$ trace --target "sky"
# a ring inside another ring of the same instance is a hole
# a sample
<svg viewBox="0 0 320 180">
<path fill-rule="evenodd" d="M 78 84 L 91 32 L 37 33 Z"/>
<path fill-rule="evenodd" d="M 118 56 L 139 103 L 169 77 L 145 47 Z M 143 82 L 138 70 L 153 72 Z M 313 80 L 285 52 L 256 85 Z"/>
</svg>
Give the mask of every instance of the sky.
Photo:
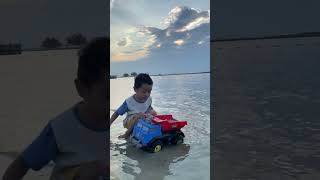
<svg viewBox="0 0 320 180">
<path fill-rule="evenodd" d="M 211 9 L 213 18 L 214 17 L 211 30 L 213 34 L 212 38 L 230 38 L 249 37 L 266 36 L 284 34 L 290 34 L 304 32 L 320 32 L 320 23 L 318 23 L 318 17 L 320 17 L 320 13 L 319 9 L 320 5 L 320 0 L 310 0 L 306 1 L 298 0 L 224 0 L 212 0 Z"/>
<path fill-rule="evenodd" d="M 111 65 L 110 69 L 112 75 L 120 75 L 133 72 L 155 74 L 179 73 L 198 72 L 209 71 L 210 67 L 210 0 L 201 0 L 197 1 L 191 0 L 164 0 L 160 1 L 140 0 L 114 0 L 109 3 L 111 8 L 110 25 L 111 49 Z"/>
<path fill-rule="evenodd" d="M 199 23 L 203 23 L 207 20 L 203 16 L 211 4 L 210 33 L 210 38 L 234 38 L 264 36 L 305 32 L 320 31 L 320 23 L 318 23 L 320 1 L 316 0 L 303 1 L 299 0 L 262 0 L 258 1 L 240 0 L 186 0 L 114 0 L 108 1 L 100 0 L 6 0 L 0 0 L 0 43 L 21 42 L 25 48 L 39 47 L 43 39 L 48 36 L 56 37 L 62 41 L 70 34 L 79 32 L 90 38 L 109 34 L 110 24 L 113 43 L 113 52 L 117 52 L 113 58 L 119 60 L 116 64 L 113 60 L 111 72 L 140 71 L 160 72 L 159 68 L 163 66 L 161 72 L 201 71 L 206 69 L 201 57 L 208 52 L 202 47 L 208 44 L 202 42 L 202 46 L 191 46 L 198 40 L 202 38 L 206 28 L 204 26 L 196 27 L 194 31 L 174 32 L 178 30 L 182 30 L 178 23 L 174 23 L 175 12 L 170 14 L 177 7 L 186 7 L 182 12 L 192 12 L 192 8 L 196 9 L 196 17 L 201 16 Z M 166 32 L 173 32 L 170 37 L 166 39 Z M 192 61 L 193 67 L 183 65 Z M 184 41 L 172 39 L 180 37 Z M 184 14 L 187 23 L 188 13 Z M 191 39 L 186 32 L 193 35 Z M 126 59 L 126 63 L 118 63 Z M 146 70 L 145 64 L 151 70 Z M 111 22 L 108 21 L 111 13 Z M 180 18 L 176 21 L 181 23 Z M 131 69 L 126 68 L 131 65 Z"/>
<path fill-rule="evenodd" d="M 109 34 L 109 10 L 109 5 L 108 1 L 102 0 L 22 0 L 0 0 L 0 43 L 21 42 L 24 48 L 39 48 L 42 40 L 48 36 L 54 37 L 63 42 L 68 35 L 80 32 L 90 39 L 91 38 L 99 36 L 104 36 Z"/>
<path fill-rule="evenodd" d="M 205 1 L 201 0 L 148 0 L 131 0 L 127 0 L 127 6 L 123 1 L 110 0 L 115 5 L 113 17 L 123 24 L 125 21 L 134 25 L 147 25 L 162 28 L 165 26 L 158 23 L 168 14 L 173 7 L 183 5 L 199 9 L 205 11 L 211 5 L 211 11 L 213 17 L 210 30 L 213 35 L 210 37 L 227 38 L 261 36 L 302 32 L 320 31 L 320 23 L 316 22 L 320 14 L 319 7 L 320 1 L 316 0 L 310 0 L 306 1 L 298 0 L 261 0 L 257 1 L 249 0 L 210 0 Z M 21 41 L 27 47 L 38 47 L 45 36 L 55 36 L 62 40 L 71 33 L 80 32 L 89 37 L 93 37 L 108 34 L 109 28 L 109 1 L 103 0 L 7 0 L 0 0 L 0 43 Z M 160 18 L 159 21 L 154 21 L 149 16 Z M 148 17 L 139 17 L 144 14 L 148 14 Z M 121 1 L 123 5 L 119 8 Z M 121 16 L 121 11 L 125 12 Z"/>
</svg>

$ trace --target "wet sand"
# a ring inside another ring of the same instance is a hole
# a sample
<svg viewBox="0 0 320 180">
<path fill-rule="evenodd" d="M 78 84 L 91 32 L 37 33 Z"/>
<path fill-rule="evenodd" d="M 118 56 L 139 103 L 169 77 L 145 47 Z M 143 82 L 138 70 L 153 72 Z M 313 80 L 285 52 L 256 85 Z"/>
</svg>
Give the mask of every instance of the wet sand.
<svg viewBox="0 0 320 180">
<path fill-rule="evenodd" d="M 23 52 L 21 55 L 16 55 L 0 56 L 0 80 L 1 84 L 0 97 L 0 153 L 0 177 L 9 164 L 24 148 L 30 144 L 50 119 L 54 117 L 72 105 L 79 100 L 73 83 L 76 73 L 77 58 L 75 50 L 62 50 L 58 51 Z M 25 179 L 48 179 L 51 169 L 50 165 L 39 172 L 30 171 L 27 175 Z"/>
<path fill-rule="evenodd" d="M 320 38 L 293 38 L 291 39 L 279 39 L 229 42 L 214 42 L 211 55 L 214 61 L 214 96 L 213 145 L 214 179 L 233 179 L 242 180 L 253 179 L 266 180 L 270 179 L 277 180 L 311 180 L 320 178 L 319 162 L 320 158 L 320 124 L 318 124 L 320 99 L 320 80 L 319 76 Z"/>
</svg>

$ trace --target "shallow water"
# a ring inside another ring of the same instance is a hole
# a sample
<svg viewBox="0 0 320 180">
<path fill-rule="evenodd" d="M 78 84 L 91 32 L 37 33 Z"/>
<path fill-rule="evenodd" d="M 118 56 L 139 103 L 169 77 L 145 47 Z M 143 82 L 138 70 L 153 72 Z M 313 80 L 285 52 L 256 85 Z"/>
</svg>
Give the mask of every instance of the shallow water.
<svg viewBox="0 0 320 180">
<path fill-rule="evenodd" d="M 154 109 L 160 114 L 172 114 L 175 118 L 188 121 L 188 125 L 181 130 L 186 134 L 184 144 L 176 146 L 166 146 L 161 152 L 152 154 L 128 145 L 126 141 L 116 138 L 121 134 L 125 132 L 122 122 L 125 116 L 118 118 L 111 127 L 111 149 L 110 154 L 112 179 L 135 179 L 139 180 L 150 179 L 168 180 L 173 179 L 180 179 L 189 180 L 200 179 L 205 180 L 210 178 L 210 142 L 210 74 L 198 74 L 196 75 L 186 75 L 172 76 L 152 77 L 154 84 L 151 96 L 152 96 Z M 117 109 L 127 97 L 133 94 L 133 78 L 120 78 L 110 80 L 111 89 L 110 96 L 111 109 Z"/>
<path fill-rule="evenodd" d="M 320 38 L 303 38 L 295 39 L 288 39 L 229 42 L 225 43 L 216 43 L 217 50 L 214 58 L 218 59 L 216 64 L 215 93 L 215 100 L 217 104 L 215 114 L 213 143 L 215 147 L 213 157 L 215 172 L 212 176 L 216 179 L 259 180 L 314 180 L 320 178 L 320 134 L 319 111 L 320 99 L 319 58 L 320 54 L 319 47 Z"/>
</svg>

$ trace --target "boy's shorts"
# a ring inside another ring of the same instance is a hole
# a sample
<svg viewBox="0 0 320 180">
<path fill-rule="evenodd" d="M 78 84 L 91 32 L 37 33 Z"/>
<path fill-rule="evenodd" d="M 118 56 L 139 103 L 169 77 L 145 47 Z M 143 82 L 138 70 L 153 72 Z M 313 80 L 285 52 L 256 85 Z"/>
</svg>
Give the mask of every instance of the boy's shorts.
<svg viewBox="0 0 320 180">
<path fill-rule="evenodd" d="M 137 115 L 140 113 L 136 113 L 128 115 L 127 116 L 123 121 L 123 125 L 125 129 L 126 128 L 128 127 L 126 125 L 129 120 L 133 118 L 133 116 Z"/>
</svg>

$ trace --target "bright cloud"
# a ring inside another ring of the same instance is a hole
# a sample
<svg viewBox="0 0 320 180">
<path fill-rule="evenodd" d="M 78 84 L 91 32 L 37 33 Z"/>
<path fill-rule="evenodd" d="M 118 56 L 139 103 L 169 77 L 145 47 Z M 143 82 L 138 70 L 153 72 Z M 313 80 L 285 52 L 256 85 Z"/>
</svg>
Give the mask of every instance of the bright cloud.
<svg viewBox="0 0 320 180">
<path fill-rule="evenodd" d="M 110 0 L 110 9 L 112 9 L 114 5 L 114 1 L 116 0 Z"/>
<path fill-rule="evenodd" d="M 179 46 L 180 46 L 185 42 L 181 39 L 174 41 L 174 44 L 178 45 Z"/>
<path fill-rule="evenodd" d="M 201 25 L 205 23 L 210 23 L 210 18 L 208 17 L 200 17 L 191 22 L 181 29 L 177 30 L 177 32 L 183 32 L 188 31 L 200 26 Z"/>
<path fill-rule="evenodd" d="M 144 58 L 148 56 L 148 52 L 147 49 L 145 49 L 141 50 L 132 52 L 122 52 L 112 53 L 111 58 L 114 61 L 120 62 L 123 61 L 133 61 L 138 60 L 142 58 Z"/>
<path fill-rule="evenodd" d="M 168 26 L 164 29 L 160 29 L 155 27 L 144 27 L 141 31 L 148 34 L 156 37 L 155 46 L 156 48 L 158 44 L 162 44 L 162 47 L 166 47 L 169 48 L 175 46 L 187 45 L 187 44 L 191 45 L 195 45 L 201 41 L 202 43 L 209 42 L 206 37 L 210 34 L 210 11 L 201 11 L 191 8 L 183 6 L 184 7 L 176 7 L 171 10 L 168 15 L 169 16 L 165 18 L 164 23 Z"/>
</svg>

